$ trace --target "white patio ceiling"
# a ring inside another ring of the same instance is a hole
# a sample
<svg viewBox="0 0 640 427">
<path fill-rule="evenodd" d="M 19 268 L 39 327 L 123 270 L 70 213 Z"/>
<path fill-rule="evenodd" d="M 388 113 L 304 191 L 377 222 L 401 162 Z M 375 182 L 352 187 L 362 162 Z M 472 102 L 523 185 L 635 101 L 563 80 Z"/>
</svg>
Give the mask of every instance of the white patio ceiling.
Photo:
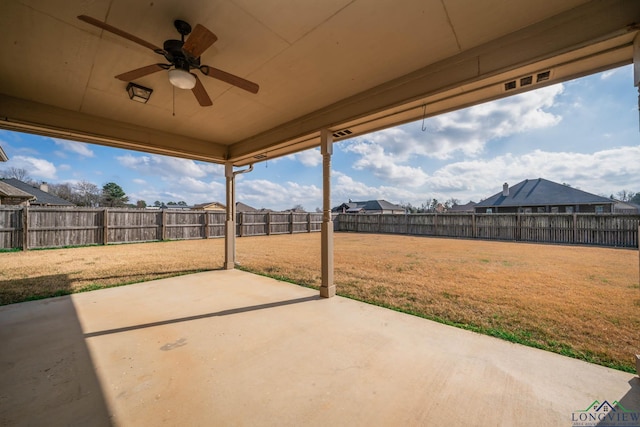
<svg viewBox="0 0 640 427">
<path fill-rule="evenodd" d="M 118 0 L 4 0 L 0 20 L 0 127 L 114 146 L 215 162 L 231 162 L 238 166 L 318 146 L 320 129 L 329 128 L 337 140 L 421 118 L 425 112 L 429 116 L 633 62 L 633 42 L 640 20 L 640 1 L 534 0 L 156 0 L 140 1 Z M 164 61 L 162 57 L 132 42 L 78 20 L 77 15 L 88 15 L 161 47 L 164 40 L 179 37 L 172 23 L 176 18 L 203 25 L 217 35 L 218 41 L 201 55 L 202 62 L 258 83 L 261 89 L 255 95 L 208 77 L 200 77 L 214 105 L 201 108 L 190 90 L 174 90 L 164 70 L 134 81 L 154 90 L 147 105 L 130 101 L 125 91 L 126 83 L 113 77 L 136 68 Z"/>
</svg>

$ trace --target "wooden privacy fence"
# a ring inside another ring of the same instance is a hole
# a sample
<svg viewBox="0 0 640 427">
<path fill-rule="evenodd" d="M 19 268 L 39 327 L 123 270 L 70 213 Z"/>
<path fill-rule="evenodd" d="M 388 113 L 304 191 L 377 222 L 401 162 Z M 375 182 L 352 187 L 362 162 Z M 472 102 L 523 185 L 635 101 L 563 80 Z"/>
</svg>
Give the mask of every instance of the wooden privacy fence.
<svg viewBox="0 0 640 427">
<path fill-rule="evenodd" d="M 159 210 L 103 208 L 0 207 L 0 249 L 28 249 L 109 244 L 169 240 L 200 239 L 223 237 L 225 233 L 226 212 L 175 210 Z M 248 236 L 320 231 L 322 213 L 292 213 L 288 212 L 250 213 L 237 213 L 237 236 Z"/>
<path fill-rule="evenodd" d="M 603 246 L 637 248 L 640 219 L 640 215 L 621 214 L 455 214 L 409 214 L 405 215 L 373 214 L 339 214 L 335 220 L 335 231 L 343 231 L 400 234 L 502 240 L 545 243 L 598 245 Z"/>
</svg>

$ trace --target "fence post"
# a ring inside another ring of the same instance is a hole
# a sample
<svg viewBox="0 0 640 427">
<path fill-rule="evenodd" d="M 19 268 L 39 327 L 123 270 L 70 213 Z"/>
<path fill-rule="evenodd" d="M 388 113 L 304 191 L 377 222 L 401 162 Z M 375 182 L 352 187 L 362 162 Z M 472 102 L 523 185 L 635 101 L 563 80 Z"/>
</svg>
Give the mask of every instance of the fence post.
<svg viewBox="0 0 640 427">
<path fill-rule="evenodd" d="M 107 246 L 108 242 L 108 229 L 109 225 L 108 216 L 108 208 L 103 209 L 103 245 Z"/>
<path fill-rule="evenodd" d="M 434 219 L 434 232 L 435 236 L 438 236 L 438 214 L 436 211 Z"/>
<path fill-rule="evenodd" d="M 205 210 L 203 214 L 204 216 L 204 239 L 208 239 L 209 237 L 209 220 L 210 220 L 208 211 Z"/>
<path fill-rule="evenodd" d="M 161 213 L 161 237 L 162 241 L 166 240 L 167 236 L 167 210 L 162 208 Z"/>
<path fill-rule="evenodd" d="M 271 234 L 271 212 L 267 212 L 266 223 L 266 234 L 269 235 Z"/>
<path fill-rule="evenodd" d="M 472 236 L 473 238 L 477 238 L 477 228 L 475 212 L 472 212 Z"/>
<path fill-rule="evenodd" d="M 311 231 L 311 213 L 308 213 L 307 216 L 307 232 L 310 233 Z"/>
<path fill-rule="evenodd" d="M 28 227 L 29 219 L 29 210 L 28 206 L 23 207 L 22 218 L 22 250 L 27 252 L 28 248 L 28 241 L 29 225 Z"/>
<path fill-rule="evenodd" d="M 294 212 L 290 212 L 289 227 L 290 230 L 289 234 L 293 234 L 294 230 Z"/>
</svg>

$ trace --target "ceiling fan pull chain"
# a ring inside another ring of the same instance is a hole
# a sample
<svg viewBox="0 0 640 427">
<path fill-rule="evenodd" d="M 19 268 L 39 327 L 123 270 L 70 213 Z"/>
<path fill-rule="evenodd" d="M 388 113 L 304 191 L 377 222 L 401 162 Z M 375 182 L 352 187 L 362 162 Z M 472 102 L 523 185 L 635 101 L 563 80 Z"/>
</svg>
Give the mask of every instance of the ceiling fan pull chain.
<svg viewBox="0 0 640 427">
<path fill-rule="evenodd" d="M 424 133 L 427 129 L 425 125 L 426 113 L 426 102 L 423 106 L 423 111 L 422 124 L 421 128 Z"/>
<path fill-rule="evenodd" d="M 172 101 L 173 107 L 173 115 L 175 118 L 175 86 L 172 85 L 172 93 L 173 103 Z"/>
</svg>

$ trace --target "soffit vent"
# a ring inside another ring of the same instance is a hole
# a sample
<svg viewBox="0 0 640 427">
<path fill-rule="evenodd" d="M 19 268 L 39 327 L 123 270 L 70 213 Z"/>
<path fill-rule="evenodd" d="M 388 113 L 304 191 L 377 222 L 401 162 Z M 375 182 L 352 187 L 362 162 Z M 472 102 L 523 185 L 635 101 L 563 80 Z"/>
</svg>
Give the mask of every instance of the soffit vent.
<svg viewBox="0 0 640 427">
<path fill-rule="evenodd" d="M 333 134 L 332 134 L 334 138 L 339 138 L 351 135 L 352 133 L 352 131 L 348 129 L 345 129 L 334 132 Z"/>
<path fill-rule="evenodd" d="M 261 160 L 267 158 L 267 155 L 265 154 L 259 154 L 254 156 L 254 159 L 259 160 Z"/>
<path fill-rule="evenodd" d="M 551 79 L 551 71 L 547 70 L 530 75 L 521 77 L 504 83 L 504 91 L 510 91 L 529 86 L 542 82 L 547 81 Z"/>
</svg>

